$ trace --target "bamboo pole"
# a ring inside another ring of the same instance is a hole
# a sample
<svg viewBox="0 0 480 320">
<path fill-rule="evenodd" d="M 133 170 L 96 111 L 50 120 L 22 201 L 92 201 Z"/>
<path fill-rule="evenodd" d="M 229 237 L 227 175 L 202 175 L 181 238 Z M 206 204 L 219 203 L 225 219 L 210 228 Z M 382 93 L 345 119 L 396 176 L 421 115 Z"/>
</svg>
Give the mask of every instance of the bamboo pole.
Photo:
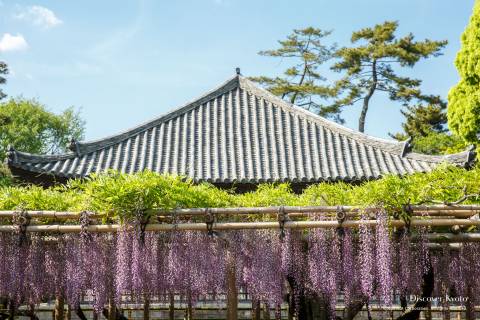
<svg viewBox="0 0 480 320">
<path fill-rule="evenodd" d="M 285 206 L 283 207 L 277 206 L 271 207 L 248 207 L 226 208 L 209 208 L 209 211 L 213 214 L 231 215 L 252 214 L 275 214 L 282 210 L 287 214 L 294 213 L 335 213 L 339 208 L 345 212 L 353 212 L 357 213 L 366 212 L 374 212 L 384 208 L 378 207 L 373 207 L 361 208 L 357 206 Z M 412 212 L 433 213 L 440 211 L 449 211 L 462 210 L 473 211 L 474 214 L 480 212 L 480 205 L 411 205 Z M 204 215 L 206 210 L 205 208 L 191 208 L 192 209 L 160 210 L 151 210 L 150 212 L 158 214 L 191 215 L 189 216 L 200 215 Z"/>
<path fill-rule="evenodd" d="M 27 210 L 26 212 L 30 218 L 39 218 L 60 219 L 77 219 L 81 216 L 81 212 L 57 211 L 39 210 Z M 7 210 L 3 211 L 0 211 L 0 218 L 11 218 L 20 211 L 13 210 Z M 100 218 L 101 215 L 93 213 L 89 213 L 89 217 L 94 218 Z"/>
<path fill-rule="evenodd" d="M 285 206 L 283 207 L 275 206 L 273 207 L 248 207 L 226 208 L 211 208 L 207 209 L 213 214 L 222 215 L 253 215 L 258 214 L 262 215 L 269 214 L 276 214 L 282 210 L 285 214 L 302 215 L 307 215 L 313 213 L 335 213 L 340 209 L 347 213 L 366 213 L 375 212 L 384 208 L 378 207 L 372 207 L 362 208 L 355 206 Z M 415 215 L 427 215 L 452 216 L 456 215 L 463 216 L 469 216 L 480 213 L 480 205 L 411 205 L 410 207 Z M 81 212 L 60 211 L 38 210 L 29 210 L 25 212 L 32 218 L 74 219 L 79 218 Z M 189 209 L 183 209 L 167 210 L 155 209 L 147 210 L 148 213 L 156 215 L 187 216 L 203 216 L 206 212 L 206 208 L 191 208 Z M 5 210 L 0 212 L 0 218 L 8 218 L 14 216 L 19 210 Z M 102 218 L 102 213 L 89 213 L 90 218 Z M 395 210 L 400 211 L 401 207 Z"/>
<path fill-rule="evenodd" d="M 356 228 L 362 225 L 372 226 L 373 227 L 378 224 L 378 220 L 348 220 L 341 223 L 335 220 L 324 220 L 320 221 L 286 221 L 283 228 L 290 229 L 331 228 L 341 227 L 348 228 Z M 213 230 L 275 229 L 279 229 L 279 222 L 224 222 L 214 224 Z M 462 226 L 480 226 L 480 220 L 464 219 L 411 219 L 410 226 L 453 226 L 457 225 Z M 207 227 L 205 223 L 192 223 L 166 224 L 150 224 L 146 225 L 145 231 L 188 231 L 206 231 Z M 78 233 L 83 230 L 81 225 L 31 225 L 25 228 L 27 232 L 75 233 Z M 110 232 L 116 232 L 120 230 L 122 226 L 118 224 L 106 224 L 104 225 L 89 225 L 86 229 L 90 232 L 97 232 L 101 233 Z M 0 225 L 0 232 L 15 232 L 17 227 L 13 225 Z M 393 227 L 403 227 L 407 224 L 401 220 L 393 220 L 388 223 Z"/>
</svg>

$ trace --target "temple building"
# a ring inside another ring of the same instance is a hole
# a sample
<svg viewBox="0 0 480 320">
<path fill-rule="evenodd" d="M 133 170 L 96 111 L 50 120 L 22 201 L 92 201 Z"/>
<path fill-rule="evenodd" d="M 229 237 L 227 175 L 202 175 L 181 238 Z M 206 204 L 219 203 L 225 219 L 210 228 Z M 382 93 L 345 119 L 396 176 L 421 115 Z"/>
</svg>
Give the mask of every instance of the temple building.
<svg viewBox="0 0 480 320">
<path fill-rule="evenodd" d="M 197 182 L 209 182 L 220 187 L 235 187 L 246 190 L 253 189 L 258 183 L 273 182 L 291 182 L 293 189 L 301 189 L 309 184 L 327 181 L 358 182 L 375 179 L 387 174 L 402 175 L 417 172 L 428 172 L 445 161 L 464 168 L 471 165 L 475 156 L 474 150 L 443 156 L 426 155 L 412 152 L 409 141 L 401 142 L 373 137 L 350 129 L 287 102 L 258 86 L 238 73 L 234 77 L 197 99 L 173 111 L 124 132 L 101 139 L 87 142 L 72 141 L 71 152 L 57 155 L 41 155 L 25 153 L 11 148 L 8 157 L 8 165 L 14 175 L 25 181 L 44 184 L 61 183 L 71 178 L 82 178 L 92 174 L 112 169 L 127 173 L 134 173 L 144 170 L 186 176 Z"/>
</svg>

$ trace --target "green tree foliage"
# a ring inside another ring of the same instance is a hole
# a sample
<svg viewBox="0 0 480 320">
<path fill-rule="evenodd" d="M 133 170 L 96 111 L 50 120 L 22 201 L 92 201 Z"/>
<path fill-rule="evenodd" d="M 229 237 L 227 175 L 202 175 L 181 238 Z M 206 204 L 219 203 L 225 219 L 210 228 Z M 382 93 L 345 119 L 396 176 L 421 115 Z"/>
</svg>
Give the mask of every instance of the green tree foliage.
<svg viewBox="0 0 480 320">
<path fill-rule="evenodd" d="M 446 104 L 442 102 L 437 104 L 419 104 L 411 106 L 407 106 L 405 110 L 400 110 L 406 120 L 402 123 L 403 133 L 397 133 L 391 136 L 400 141 L 404 141 L 410 137 L 413 138 L 413 151 L 428 154 L 447 154 L 461 151 L 466 148 L 466 144 L 458 137 L 451 135 L 447 128 Z"/>
<path fill-rule="evenodd" d="M 0 187 L 3 187 L 12 185 L 14 182 L 12 175 L 8 167 L 5 163 L 2 163 L 0 166 Z"/>
<path fill-rule="evenodd" d="M 283 76 L 273 78 L 264 76 L 254 77 L 250 78 L 254 81 L 261 84 L 274 94 L 286 99 L 292 103 L 306 108 L 316 112 L 323 116 L 328 117 L 338 118 L 339 110 L 334 107 L 323 106 L 320 102 L 320 100 L 330 97 L 332 92 L 328 86 L 321 84 L 326 79 L 319 73 L 319 66 L 331 58 L 334 47 L 323 44 L 323 38 L 329 35 L 331 31 L 324 31 L 311 27 L 303 29 L 295 30 L 284 40 L 279 41 L 280 48 L 273 50 L 262 51 L 258 54 L 265 56 L 278 58 L 292 61 L 292 65 L 284 72 Z"/>
<path fill-rule="evenodd" d="M 461 38 L 462 46 L 456 57 L 455 63 L 461 79 L 458 84 L 451 89 L 448 96 L 449 105 L 448 110 L 448 125 L 452 132 L 469 142 L 478 142 L 478 135 L 480 132 L 480 1 L 476 1 L 470 21 Z"/>
<path fill-rule="evenodd" d="M 413 141 L 413 151 L 420 153 L 427 154 L 450 154 L 459 152 L 464 151 L 468 147 L 466 143 L 460 138 L 451 134 L 450 132 L 431 132 L 424 136 L 415 137 Z"/>
<path fill-rule="evenodd" d="M 337 82 L 336 87 L 338 91 L 338 96 L 334 104 L 334 108 L 340 108 L 344 106 L 352 105 L 359 101 L 363 102 L 362 109 L 359 119 L 359 131 L 364 133 L 366 116 L 372 96 L 377 92 L 385 92 L 391 100 L 400 102 L 405 105 L 414 100 L 432 103 L 438 103 L 440 97 L 423 95 L 420 89 L 421 80 L 401 76 L 394 70 L 394 66 L 405 67 L 413 67 L 420 59 L 439 55 L 442 48 L 446 45 L 448 41 L 433 41 L 429 40 L 415 41 L 412 33 L 400 38 L 394 36 L 398 26 L 397 22 L 388 21 L 370 28 L 365 28 L 353 33 L 351 39 L 352 43 L 359 45 L 352 47 L 345 47 L 338 50 L 334 55 L 339 59 L 331 68 L 336 71 L 345 73 L 342 79 Z"/>
<path fill-rule="evenodd" d="M 0 85 L 6 83 L 6 78 L 2 75 L 7 75 L 9 71 L 6 63 L 2 61 L 0 61 Z M 6 97 L 6 95 L 0 88 L 0 100 L 1 100 Z"/>
<path fill-rule="evenodd" d="M 445 103 L 439 104 L 419 104 L 405 107 L 407 108 L 401 111 L 405 118 L 405 120 L 402 126 L 405 134 L 397 134 L 393 137 L 409 137 L 425 136 L 432 132 L 438 132 L 440 133 L 448 131 L 446 127 L 447 119 L 445 111 L 446 107 Z"/>
<path fill-rule="evenodd" d="M 68 108 L 62 113 L 58 115 L 48 111 L 45 106 L 34 100 L 30 100 L 19 98 L 7 101 L 0 104 L 0 117 L 2 124 L 0 127 L 0 158 L 4 160 L 9 145 L 13 146 L 18 150 L 33 153 L 54 153 L 66 150 L 71 138 L 79 139 L 83 137 L 84 127 L 84 123 L 77 112 L 72 108 Z"/>
<path fill-rule="evenodd" d="M 69 210 L 75 211 L 88 210 L 103 214 L 106 221 L 131 219 L 138 213 L 149 215 L 151 209 L 164 209 L 210 207 L 243 207 L 288 205 L 292 206 L 323 205 L 351 205 L 363 207 L 381 205 L 388 209 L 399 208 L 404 204 L 426 202 L 434 200 L 447 202 L 457 200 L 465 194 L 480 194 L 480 166 L 467 170 L 447 165 L 443 165 L 429 173 L 418 173 L 402 177 L 394 175 L 388 175 L 379 180 L 366 182 L 357 186 L 344 183 L 321 183 L 310 186 L 301 194 L 294 194 L 288 184 L 263 184 L 255 191 L 243 194 L 237 194 L 216 188 L 208 184 L 197 184 L 179 177 L 159 174 L 147 171 L 134 174 L 123 174 L 111 171 L 105 174 L 95 175 L 88 179 L 72 181 L 66 185 L 48 188 L 33 186 L 22 187 L 14 186 L 0 188 L 0 210 L 13 210 L 17 209 Z M 471 197 L 465 203 L 480 203 L 480 198 Z"/>
</svg>

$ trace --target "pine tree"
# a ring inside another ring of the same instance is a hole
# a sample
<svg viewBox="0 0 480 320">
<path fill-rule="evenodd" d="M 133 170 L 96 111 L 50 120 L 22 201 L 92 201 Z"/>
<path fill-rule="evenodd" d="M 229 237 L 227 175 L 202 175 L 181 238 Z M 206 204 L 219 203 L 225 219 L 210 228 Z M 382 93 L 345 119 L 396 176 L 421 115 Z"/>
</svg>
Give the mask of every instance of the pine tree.
<svg viewBox="0 0 480 320">
<path fill-rule="evenodd" d="M 406 109 L 401 111 L 405 118 L 402 124 L 403 132 L 389 135 L 400 141 L 404 141 L 409 138 L 412 138 L 413 151 L 426 154 L 446 154 L 458 152 L 464 150 L 466 146 L 464 142 L 459 138 L 454 136 L 448 131 L 447 126 L 446 103 L 440 100 L 437 104 L 419 104 L 411 106 L 407 106 Z"/>
<path fill-rule="evenodd" d="M 451 89 L 448 96 L 449 105 L 448 110 L 448 125 L 452 132 L 468 142 L 478 142 L 478 135 L 480 132 L 480 1 L 476 1 L 470 21 L 461 38 L 462 46 L 456 57 L 455 64 L 461 78 L 458 84 Z"/>
<path fill-rule="evenodd" d="M 340 48 L 334 55 L 340 60 L 334 64 L 332 70 L 345 73 L 342 79 L 337 82 L 336 87 L 339 95 L 332 107 L 338 109 L 344 106 L 352 105 L 359 101 L 363 101 L 362 111 L 360 115 L 358 128 L 360 132 L 364 132 L 366 117 L 372 96 L 378 91 L 387 93 L 391 100 L 400 102 L 406 106 L 413 100 L 437 103 L 440 99 L 435 96 L 427 96 L 422 93 L 419 88 L 421 80 L 399 76 L 394 69 L 394 66 L 405 67 L 412 67 L 422 58 L 439 55 L 442 48 L 446 45 L 448 41 L 433 41 L 429 40 L 419 41 L 414 41 L 414 37 L 411 33 L 401 38 L 395 37 L 395 32 L 398 27 L 398 22 L 387 21 L 372 28 L 365 28 L 353 33 L 351 38 L 352 44 L 361 43 L 357 46 Z"/>
<path fill-rule="evenodd" d="M 431 132 L 440 133 L 447 132 L 446 123 L 447 125 L 446 107 L 446 103 L 443 102 L 435 104 L 418 104 L 406 107 L 406 109 L 401 111 L 406 120 L 402 123 L 403 133 L 398 133 L 392 136 L 398 140 L 404 140 L 409 137 L 423 137 L 433 133 Z"/>
<path fill-rule="evenodd" d="M 0 84 L 5 84 L 6 82 L 6 78 L 1 75 L 7 75 L 9 71 L 8 70 L 7 64 L 4 62 L 0 61 Z M 0 88 L 0 100 L 6 97 L 6 95 Z"/>
<path fill-rule="evenodd" d="M 283 76 L 274 77 L 274 78 L 263 76 L 249 78 L 262 85 L 271 92 L 294 104 L 301 106 L 316 112 L 322 116 L 329 117 L 339 120 L 339 108 L 333 107 L 326 107 L 320 101 L 331 96 L 332 90 L 327 86 L 320 83 L 326 80 L 319 72 L 319 66 L 331 58 L 335 46 L 327 46 L 322 43 L 323 38 L 329 35 L 331 31 L 324 31 L 311 27 L 303 29 L 295 30 L 284 40 L 279 41 L 280 48 L 274 50 L 260 51 L 260 55 L 285 59 L 292 61 L 293 65 L 284 71 Z"/>
</svg>

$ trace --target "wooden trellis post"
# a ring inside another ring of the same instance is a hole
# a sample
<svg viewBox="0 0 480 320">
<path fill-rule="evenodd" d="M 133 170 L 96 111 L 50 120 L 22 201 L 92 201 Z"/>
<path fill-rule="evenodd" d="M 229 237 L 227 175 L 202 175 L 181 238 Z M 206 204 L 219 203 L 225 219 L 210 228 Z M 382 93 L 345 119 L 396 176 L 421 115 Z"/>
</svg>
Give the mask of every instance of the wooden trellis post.
<svg viewBox="0 0 480 320">
<path fill-rule="evenodd" d="M 231 251 L 227 249 L 226 260 L 227 293 L 227 320 L 238 320 L 238 291 L 236 285 L 236 268 L 234 255 Z"/>
</svg>

